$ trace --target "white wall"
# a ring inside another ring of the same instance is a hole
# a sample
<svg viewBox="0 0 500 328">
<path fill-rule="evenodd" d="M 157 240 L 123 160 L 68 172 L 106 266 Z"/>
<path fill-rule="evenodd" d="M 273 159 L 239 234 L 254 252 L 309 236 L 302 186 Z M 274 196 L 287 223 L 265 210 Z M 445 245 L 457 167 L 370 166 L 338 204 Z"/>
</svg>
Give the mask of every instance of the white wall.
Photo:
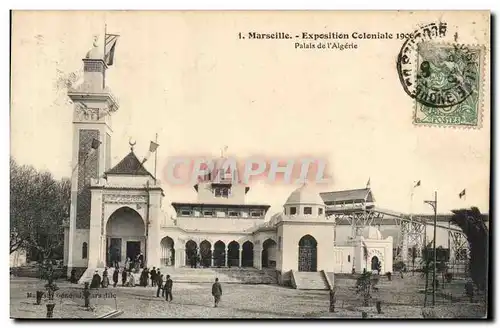
<svg viewBox="0 0 500 328">
<path fill-rule="evenodd" d="M 177 218 L 177 223 L 180 228 L 187 230 L 212 231 L 229 232 L 244 232 L 249 229 L 261 224 L 265 221 L 261 219 L 252 219 L 240 218 L 238 219 L 224 218 L 180 217 Z"/>
<path fill-rule="evenodd" d="M 87 267 L 88 261 L 88 257 L 90 253 L 90 249 L 91 247 L 89 243 L 89 229 L 76 229 L 74 234 L 73 247 L 73 256 L 72 258 L 74 267 Z M 87 243 L 88 247 L 87 259 L 82 259 L 82 246 L 85 241 Z"/>
<path fill-rule="evenodd" d="M 282 262 L 281 271 L 298 270 L 299 241 L 304 236 L 308 234 L 315 238 L 317 242 L 317 271 L 324 270 L 331 273 L 334 269 L 332 258 L 332 252 L 334 245 L 334 230 L 332 224 L 322 224 L 317 222 L 313 225 L 307 223 L 291 222 L 285 222 L 282 227 L 282 231 L 283 235 L 282 240 Z"/>
<path fill-rule="evenodd" d="M 69 251 L 69 226 L 68 226 L 64 228 L 64 235 L 63 254 L 63 265 L 66 266 L 68 265 Z"/>
<path fill-rule="evenodd" d="M 333 267 L 334 267 L 333 272 L 338 273 L 351 273 L 352 271 L 354 256 L 354 247 L 340 247 L 338 246 L 333 248 L 333 257 L 332 255 Z"/>
</svg>

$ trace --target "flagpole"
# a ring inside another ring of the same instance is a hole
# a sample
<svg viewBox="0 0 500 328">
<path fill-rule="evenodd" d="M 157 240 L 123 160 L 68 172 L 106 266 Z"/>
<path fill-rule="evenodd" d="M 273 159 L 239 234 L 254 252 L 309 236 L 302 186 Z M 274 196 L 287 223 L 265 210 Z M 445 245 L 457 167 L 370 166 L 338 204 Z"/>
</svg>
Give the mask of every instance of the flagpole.
<svg viewBox="0 0 500 328">
<path fill-rule="evenodd" d="M 149 238 L 149 234 L 150 214 L 150 195 L 149 180 L 147 180 L 146 183 L 147 200 L 146 215 L 146 221 L 145 242 L 145 249 L 143 263 L 145 262 L 144 266 L 145 268 L 148 261 L 148 251 L 147 253 Z"/>
<path fill-rule="evenodd" d="M 154 173 L 155 185 L 156 183 L 157 166 L 157 161 L 158 149 L 156 149 L 155 152 L 155 158 L 154 169 Z M 155 138 L 155 143 L 158 144 L 158 133 L 156 133 Z"/>
<path fill-rule="evenodd" d="M 436 275 L 437 265 L 436 260 L 437 262 L 436 241 L 437 220 L 437 191 L 435 191 L 434 206 L 434 228 L 433 233 L 434 237 L 433 242 L 433 253 L 434 257 L 433 270 L 433 296 L 432 298 L 433 306 L 435 306 L 436 290 Z"/>
<path fill-rule="evenodd" d="M 408 262 L 408 248 L 410 240 L 409 232 L 413 229 L 413 206 L 414 194 L 416 182 L 414 180 L 413 183 L 410 198 L 410 213 L 409 218 L 410 220 L 409 225 L 403 238 L 406 238 L 407 240 L 404 252 L 405 252 L 406 256 L 407 257 L 406 262 Z M 414 275 L 415 267 L 414 268 L 413 251 L 413 247 L 412 250 L 412 254 L 411 254 L 413 266 L 412 267 L 412 275 Z"/>
<path fill-rule="evenodd" d="M 106 40 L 107 28 L 107 24 L 105 24 L 104 28 L 103 45 L 103 60 L 104 64 L 103 69 L 103 89 L 105 88 L 105 84 L 106 68 L 106 59 L 105 61 L 106 53 Z"/>
</svg>

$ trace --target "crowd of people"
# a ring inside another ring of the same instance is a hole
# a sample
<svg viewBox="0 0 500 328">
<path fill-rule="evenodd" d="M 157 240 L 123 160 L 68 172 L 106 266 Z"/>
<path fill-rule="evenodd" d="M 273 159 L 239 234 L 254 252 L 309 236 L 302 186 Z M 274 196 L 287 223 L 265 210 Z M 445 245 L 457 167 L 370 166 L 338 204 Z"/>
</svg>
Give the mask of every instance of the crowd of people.
<svg viewBox="0 0 500 328">
<path fill-rule="evenodd" d="M 173 281 L 170 275 L 166 275 L 162 274 L 159 268 L 153 267 L 151 271 L 146 267 L 141 272 L 138 285 L 144 287 L 152 286 L 150 287 L 157 287 L 156 297 L 163 297 L 168 302 L 172 302 L 173 298 L 172 294 L 173 286 Z M 124 268 L 115 267 L 112 276 L 113 287 L 117 287 L 118 285 L 120 275 L 121 273 L 121 286 L 126 287 L 136 287 L 136 283 L 135 278 L 131 271 Z M 105 268 L 101 276 L 97 270 L 95 271 L 90 284 L 90 289 L 106 288 L 110 285 L 108 268 Z M 222 294 L 222 289 L 217 277 L 212 287 L 212 295 L 214 298 L 214 307 L 218 307 Z M 76 271 L 74 268 L 71 272 L 70 282 L 77 283 L 76 276 Z"/>
</svg>

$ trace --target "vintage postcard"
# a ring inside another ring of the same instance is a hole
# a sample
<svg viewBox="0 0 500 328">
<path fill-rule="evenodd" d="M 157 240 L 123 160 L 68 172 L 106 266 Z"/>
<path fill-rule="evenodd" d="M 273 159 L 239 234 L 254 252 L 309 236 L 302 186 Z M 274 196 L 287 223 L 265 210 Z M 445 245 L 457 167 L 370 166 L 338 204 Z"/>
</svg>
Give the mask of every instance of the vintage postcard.
<svg viewBox="0 0 500 328">
<path fill-rule="evenodd" d="M 378 319 L 383 318 L 488 318 L 489 312 L 490 126 L 490 11 L 13 11 L 11 20 L 10 299 L 11 318 L 133 319 L 150 318 L 324 318 Z"/>
</svg>

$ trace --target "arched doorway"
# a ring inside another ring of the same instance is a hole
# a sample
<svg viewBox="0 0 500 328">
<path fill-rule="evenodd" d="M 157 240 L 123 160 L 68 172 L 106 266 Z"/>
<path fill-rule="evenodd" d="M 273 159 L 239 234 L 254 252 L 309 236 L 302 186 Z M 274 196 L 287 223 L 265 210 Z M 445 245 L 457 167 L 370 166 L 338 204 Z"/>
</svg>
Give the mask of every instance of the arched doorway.
<svg viewBox="0 0 500 328">
<path fill-rule="evenodd" d="M 124 265 L 127 258 L 130 259 L 129 264 L 143 267 L 146 260 L 144 255 L 146 247 L 145 242 L 145 225 L 143 220 L 139 213 L 133 209 L 128 207 L 121 207 L 114 212 L 109 218 L 106 223 L 106 266 Z"/>
<path fill-rule="evenodd" d="M 160 262 L 161 266 L 173 266 L 175 263 L 175 255 L 174 242 L 172 238 L 168 236 L 165 236 L 161 241 L 161 253 Z"/>
<path fill-rule="evenodd" d="M 252 242 L 248 241 L 246 241 L 242 246 L 242 267 L 252 267 L 253 265 L 254 254 L 253 252 L 254 246 Z"/>
<path fill-rule="evenodd" d="M 234 266 L 238 267 L 239 265 L 239 252 L 240 246 L 238 242 L 234 241 L 233 241 L 228 244 L 228 267 Z"/>
<path fill-rule="evenodd" d="M 205 240 L 200 243 L 200 253 L 201 261 L 200 266 L 206 267 L 207 268 L 211 266 L 212 252 L 211 248 L 211 244 L 209 241 Z"/>
<path fill-rule="evenodd" d="M 188 240 L 185 245 L 186 259 L 185 265 L 188 266 L 192 267 L 196 267 L 197 263 L 197 254 L 198 256 L 197 247 L 197 243 L 192 240 Z"/>
<path fill-rule="evenodd" d="M 313 272 L 317 271 L 317 242 L 313 236 L 309 235 L 305 235 L 300 239 L 299 244 L 298 271 Z"/>
<path fill-rule="evenodd" d="M 378 272 L 380 268 L 379 267 L 381 263 L 380 262 L 377 256 L 373 256 L 371 260 L 371 269 L 372 271 L 377 270 Z"/>
<path fill-rule="evenodd" d="M 226 265 L 225 261 L 226 253 L 226 248 L 225 243 L 219 240 L 214 245 L 214 261 L 215 266 L 220 267 L 222 267 Z"/>
<path fill-rule="evenodd" d="M 272 239 L 268 239 L 263 242 L 262 258 L 261 263 L 263 268 L 275 268 L 276 266 L 277 256 L 276 251 L 277 253 L 277 243 Z"/>
</svg>

